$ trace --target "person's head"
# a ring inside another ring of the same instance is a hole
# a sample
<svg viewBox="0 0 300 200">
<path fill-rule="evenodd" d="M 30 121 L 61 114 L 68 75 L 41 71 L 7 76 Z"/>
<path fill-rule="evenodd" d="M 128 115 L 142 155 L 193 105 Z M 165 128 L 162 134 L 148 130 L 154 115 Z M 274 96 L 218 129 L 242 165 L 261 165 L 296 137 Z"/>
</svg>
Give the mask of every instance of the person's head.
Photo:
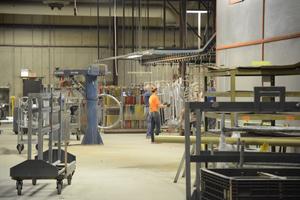
<svg viewBox="0 0 300 200">
<path fill-rule="evenodd" d="M 146 91 L 149 91 L 150 93 L 151 89 L 151 85 L 150 84 L 146 84 L 144 87 L 145 92 Z"/>
<path fill-rule="evenodd" d="M 152 94 L 157 93 L 157 87 L 153 86 L 152 85 L 151 92 L 154 93 Z"/>
</svg>

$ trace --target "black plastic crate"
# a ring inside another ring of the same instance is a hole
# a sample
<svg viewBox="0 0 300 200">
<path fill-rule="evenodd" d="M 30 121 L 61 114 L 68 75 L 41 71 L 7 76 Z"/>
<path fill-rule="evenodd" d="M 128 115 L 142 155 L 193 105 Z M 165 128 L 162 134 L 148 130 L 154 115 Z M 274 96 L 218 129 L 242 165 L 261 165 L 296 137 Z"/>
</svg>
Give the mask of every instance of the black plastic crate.
<svg viewBox="0 0 300 200">
<path fill-rule="evenodd" d="M 203 200 L 274 200 L 300 200 L 300 168 L 261 168 L 257 169 L 251 168 L 244 168 L 242 169 L 201 169 L 201 192 Z"/>
</svg>

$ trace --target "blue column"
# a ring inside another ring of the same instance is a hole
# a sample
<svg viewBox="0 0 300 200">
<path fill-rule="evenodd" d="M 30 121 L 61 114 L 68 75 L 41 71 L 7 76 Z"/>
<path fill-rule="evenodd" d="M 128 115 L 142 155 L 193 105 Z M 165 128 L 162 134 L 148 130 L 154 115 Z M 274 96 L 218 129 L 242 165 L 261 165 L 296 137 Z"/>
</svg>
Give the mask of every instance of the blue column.
<svg viewBox="0 0 300 200">
<path fill-rule="evenodd" d="M 103 144 L 102 138 L 101 137 L 98 131 L 98 126 L 97 109 L 98 95 L 98 91 L 97 76 L 91 75 L 86 75 L 85 78 L 86 95 L 87 103 L 87 128 L 86 132 L 82 141 L 82 144 Z"/>
</svg>

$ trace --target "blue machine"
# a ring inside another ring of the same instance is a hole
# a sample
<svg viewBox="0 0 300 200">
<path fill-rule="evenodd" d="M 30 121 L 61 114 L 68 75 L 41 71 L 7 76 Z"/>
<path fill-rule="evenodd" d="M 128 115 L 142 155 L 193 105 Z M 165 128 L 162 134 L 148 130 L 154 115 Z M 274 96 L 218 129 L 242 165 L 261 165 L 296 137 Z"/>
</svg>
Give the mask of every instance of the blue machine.
<svg viewBox="0 0 300 200">
<path fill-rule="evenodd" d="M 81 75 L 85 76 L 85 94 L 87 102 L 87 128 L 86 132 L 82 141 L 82 144 L 103 144 L 103 141 L 98 131 L 97 110 L 98 93 L 97 88 L 98 84 L 97 83 L 97 76 L 104 76 L 108 73 L 107 71 L 107 67 L 103 68 L 105 69 L 99 69 L 101 68 L 97 65 L 92 65 L 85 69 L 70 69 L 56 70 L 53 74 L 57 77 L 72 77 L 74 76 Z"/>
</svg>

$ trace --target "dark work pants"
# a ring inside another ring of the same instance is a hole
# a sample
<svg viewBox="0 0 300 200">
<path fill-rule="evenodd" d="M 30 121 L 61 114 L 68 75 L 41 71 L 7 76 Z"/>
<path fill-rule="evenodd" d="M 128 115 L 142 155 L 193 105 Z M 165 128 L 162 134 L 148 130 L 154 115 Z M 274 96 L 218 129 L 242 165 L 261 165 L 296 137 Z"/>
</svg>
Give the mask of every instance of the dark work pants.
<svg viewBox="0 0 300 200">
<path fill-rule="evenodd" d="M 155 130 L 155 134 L 158 135 L 159 135 L 160 131 L 160 117 L 159 112 L 152 112 L 150 113 L 151 121 L 151 132 L 150 130 L 151 137 L 151 141 L 154 142 L 154 128 Z"/>
</svg>

